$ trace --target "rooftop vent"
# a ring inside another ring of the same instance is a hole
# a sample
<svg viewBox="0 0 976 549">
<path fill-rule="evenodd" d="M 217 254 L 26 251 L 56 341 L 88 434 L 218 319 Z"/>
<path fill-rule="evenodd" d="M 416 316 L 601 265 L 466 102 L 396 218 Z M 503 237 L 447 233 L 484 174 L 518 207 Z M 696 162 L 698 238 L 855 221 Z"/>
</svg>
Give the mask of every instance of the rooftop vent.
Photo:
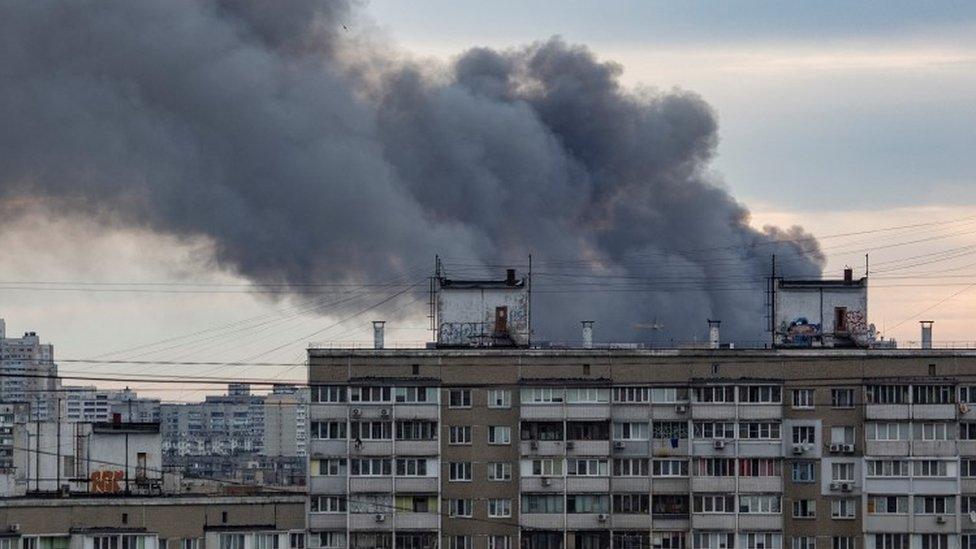
<svg viewBox="0 0 976 549">
<path fill-rule="evenodd" d="M 920 321 L 921 331 L 921 349 L 932 349 L 932 328 L 935 321 L 927 320 Z"/>
<path fill-rule="evenodd" d="M 374 349 L 384 349 L 385 329 L 385 321 L 373 321 Z"/>
<path fill-rule="evenodd" d="M 582 344 L 584 349 L 592 349 L 593 345 L 593 325 L 594 321 L 590 320 L 581 321 L 582 329 Z"/>
<path fill-rule="evenodd" d="M 718 349 L 720 346 L 720 329 L 721 320 L 716 320 L 708 319 L 709 333 L 709 349 Z"/>
</svg>

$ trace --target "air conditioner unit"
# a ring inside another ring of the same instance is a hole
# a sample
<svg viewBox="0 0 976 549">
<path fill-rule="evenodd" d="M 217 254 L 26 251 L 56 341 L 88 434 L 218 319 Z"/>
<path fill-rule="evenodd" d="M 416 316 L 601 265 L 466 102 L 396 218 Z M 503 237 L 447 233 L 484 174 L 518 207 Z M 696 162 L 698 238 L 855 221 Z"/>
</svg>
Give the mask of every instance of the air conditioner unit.
<svg viewBox="0 0 976 549">
<path fill-rule="evenodd" d="M 840 452 L 842 451 L 843 445 L 839 444 L 830 444 L 829 449 L 829 451 L 835 453 Z"/>
<path fill-rule="evenodd" d="M 719 440 L 715 440 L 713 444 L 715 449 L 724 449 L 726 445 L 726 441 L 721 439 L 717 439 Z"/>
<path fill-rule="evenodd" d="M 851 483 L 846 483 L 846 482 L 841 484 L 841 491 L 846 492 L 851 492 L 853 488 L 853 484 Z"/>
<path fill-rule="evenodd" d="M 566 448 L 567 450 L 571 450 L 575 448 L 575 445 L 574 441 L 567 441 L 566 444 Z"/>
<path fill-rule="evenodd" d="M 614 449 L 619 450 L 625 449 L 626 445 L 623 441 L 615 441 L 613 445 Z"/>
<path fill-rule="evenodd" d="M 19 523 L 11 523 L 9 526 L 9 531 L 13 533 L 16 533 L 20 531 L 21 527 Z"/>
<path fill-rule="evenodd" d="M 550 478 L 548 477 L 543 477 L 542 476 L 541 481 L 542 486 L 547 486 L 545 487 L 551 486 L 552 482 Z"/>
<path fill-rule="evenodd" d="M 530 443 L 530 449 L 535 450 L 537 450 L 539 446 L 538 441 L 534 440 L 531 440 Z"/>
<path fill-rule="evenodd" d="M 855 445 L 853 444 L 844 444 L 843 447 L 843 451 L 846 453 L 853 453 L 855 450 Z"/>
<path fill-rule="evenodd" d="M 687 413 L 688 410 L 687 405 L 681 404 L 680 404 L 676 406 L 676 412 L 682 414 Z"/>
<path fill-rule="evenodd" d="M 602 513 L 597 516 L 599 522 L 605 522 L 609 519 L 609 515 L 604 513 Z"/>
<path fill-rule="evenodd" d="M 385 514 L 379 513 L 374 516 L 375 521 L 379 523 L 384 522 L 386 518 Z"/>
<path fill-rule="evenodd" d="M 352 408 L 351 413 L 352 417 L 357 418 L 361 416 L 361 410 L 358 408 Z"/>
<path fill-rule="evenodd" d="M 797 444 L 792 446 L 792 453 L 795 455 L 801 455 L 804 453 L 804 449 L 803 445 Z"/>
<path fill-rule="evenodd" d="M 835 491 L 840 490 L 840 487 L 841 489 L 840 483 L 833 482 L 835 483 L 831 483 L 829 487 L 831 489 L 829 490 Z"/>
<path fill-rule="evenodd" d="M 390 413 L 389 409 L 383 408 L 385 409 L 381 409 L 380 413 L 381 417 L 387 417 L 391 414 Z"/>
<path fill-rule="evenodd" d="M 947 518 L 944 516 L 939 516 L 936 518 L 936 522 L 939 524 L 944 524 L 947 522 Z"/>
</svg>

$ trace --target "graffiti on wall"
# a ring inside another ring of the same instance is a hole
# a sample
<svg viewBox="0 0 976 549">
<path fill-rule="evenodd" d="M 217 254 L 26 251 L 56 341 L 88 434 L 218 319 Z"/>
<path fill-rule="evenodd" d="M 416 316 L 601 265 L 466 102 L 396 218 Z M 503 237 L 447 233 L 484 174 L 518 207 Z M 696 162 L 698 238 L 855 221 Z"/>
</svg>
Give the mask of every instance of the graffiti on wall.
<svg viewBox="0 0 976 549">
<path fill-rule="evenodd" d="M 867 334 L 869 330 L 865 315 L 862 311 L 852 310 L 848 310 L 846 313 L 846 323 L 849 333 L 854 336 Z"/>
<path fill-rule="evenodd" d="M 90 493 L 105 494 L 117 493 L 122 491 L 120 482 L 124 477 L 124 472 L 121 470 L 101 470 L 90 473 Z"/>
<path fill-rule="evenodd" d="M 780 329 L 780 333 L 783 334 L 783 344 L 792 346 L 809 347 L 813 345 L 814 341 L 820 340 L 822 336 L 822 332 L 821 325 L 810 323 L 806 317 L 799 317 L 788 324 L 784 322 Z"/>
<path fill-rule="evenodd" d="M 439 340 L 441 343 L 465 345 L 470 344 L 483 335 L 484 335 L 484 323 L 476 322 L 445 322 L 440 325 L 439 330 Z"/>
</svg>

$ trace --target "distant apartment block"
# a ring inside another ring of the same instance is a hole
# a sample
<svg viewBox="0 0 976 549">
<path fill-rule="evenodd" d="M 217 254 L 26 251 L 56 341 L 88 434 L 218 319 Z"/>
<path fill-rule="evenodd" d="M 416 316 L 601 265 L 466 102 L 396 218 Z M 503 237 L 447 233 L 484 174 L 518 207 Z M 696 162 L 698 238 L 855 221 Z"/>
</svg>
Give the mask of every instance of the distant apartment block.
<svg viewBox="0 0 976 549">
<path fill-rule="evenodd" d="M 36 421 L 44 421 L 56 418 L 60 412 L 58 396 L 60 381 L 57 377 L 57 368 L 53 358 L 53 344 L 41 344 L 39 336 L 34 332 L 26 332 L 21 338 L 7 338 L 5 321 L 0 318 L 0 387 L 0 403 L 26 403 L 29 408 L 29 417 Z"/>
</svg>

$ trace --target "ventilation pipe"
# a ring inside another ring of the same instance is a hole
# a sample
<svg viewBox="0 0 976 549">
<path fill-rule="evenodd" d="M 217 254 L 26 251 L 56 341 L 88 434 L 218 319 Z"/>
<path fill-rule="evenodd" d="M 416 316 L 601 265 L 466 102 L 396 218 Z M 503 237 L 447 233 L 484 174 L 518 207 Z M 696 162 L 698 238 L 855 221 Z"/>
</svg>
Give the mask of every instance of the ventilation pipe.
<svg viewBox="0 0 976 549">
<path fill-rule="evenodd" d="M 590 320 L 581 321 L 582 327 L 582 341 L 584 349 L 592 349 L 593 345 L 593 325 L 594 321 Z"/>
<path fill-rule="evenodd" d="M 384 349 L 385 329 L 385 321 L 373 321 L 374 349 Z"/>
<path fill-rule="evenodd" d="M 921 349 L 932 349 L 932 327 L 935 321 L 924 320 L 920 321 L 921 329 Z"/>
<path fill-rule="evenodd" d="M 720 329 L 719 329 L 721 322 L 720 320 L 715 320 L 707 319 L 708 324 L 709 328 L 709 349 L 718 349 L 720 345 Z"/>
</svg>

